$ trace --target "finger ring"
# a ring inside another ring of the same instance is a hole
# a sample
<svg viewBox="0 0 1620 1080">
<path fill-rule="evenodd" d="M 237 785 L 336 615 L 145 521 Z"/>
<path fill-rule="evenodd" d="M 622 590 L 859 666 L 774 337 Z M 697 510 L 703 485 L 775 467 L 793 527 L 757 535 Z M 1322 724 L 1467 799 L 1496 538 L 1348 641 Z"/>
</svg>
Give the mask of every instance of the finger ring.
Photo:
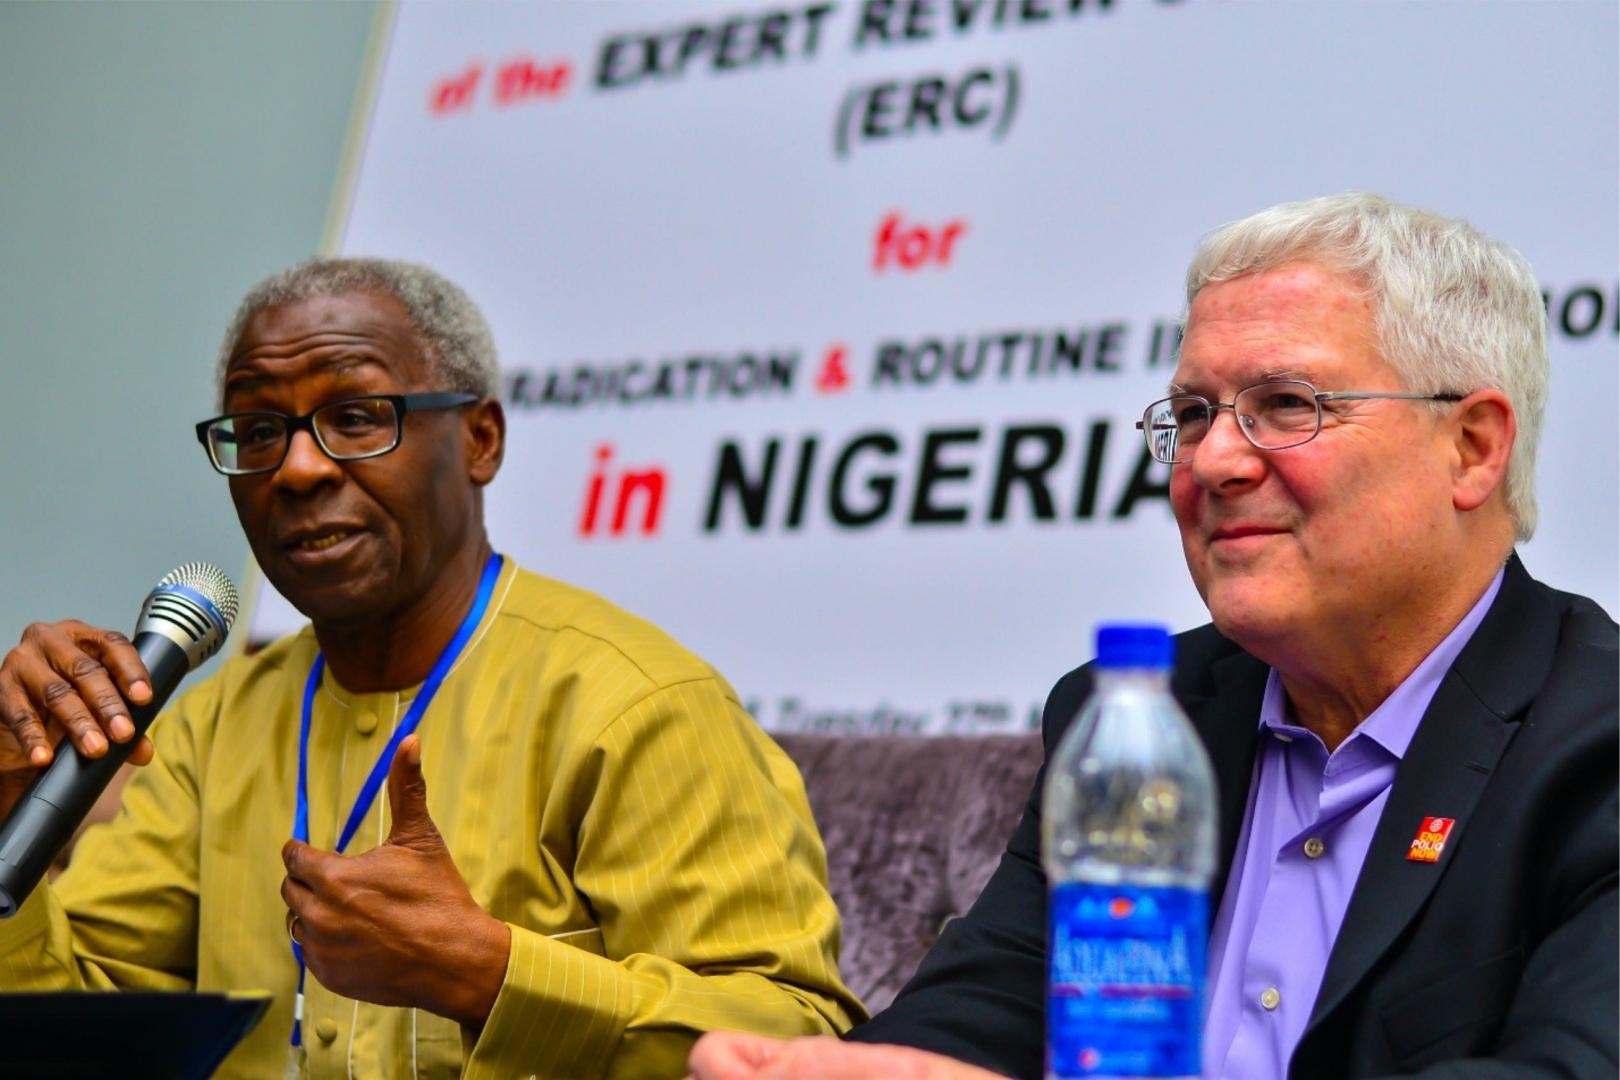
<svg viewBox="0 0 1620 1080">
<path fill-rule="evenodd" d="M 300 921 L 300 916 L 289 910 L 286 922 L 286 927 L 289 938 L 296 945 L 302 946 L 295 933 L 297 925 Z"/>
</svg>

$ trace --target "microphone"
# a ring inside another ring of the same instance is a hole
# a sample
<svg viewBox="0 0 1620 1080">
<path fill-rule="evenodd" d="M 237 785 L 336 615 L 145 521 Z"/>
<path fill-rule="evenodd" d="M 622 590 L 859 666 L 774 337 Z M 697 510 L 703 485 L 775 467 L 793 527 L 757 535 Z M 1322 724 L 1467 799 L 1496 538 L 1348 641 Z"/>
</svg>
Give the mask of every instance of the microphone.
<svg viewBox="0 0 1620 1080">
<path fill-rule="evenodd" d="M 226 638 L 239 606 L 237 589 L 223 572 L 209 563 L 186 563 L 162 578 L 143 603 L 132 642 L 148 672 L 152 695 L 148 704 L 128 708 L 136 734 L 124 743 L 109 742 L 108 752 L 96 759 L 86 758 L 64 739 L 49 767 L 37 776 L 0 829 L 0 919 L 13 916 L 45 874 L 52 860 L 64 847 L 184 676 L 215 653 Z"/>
</svg>

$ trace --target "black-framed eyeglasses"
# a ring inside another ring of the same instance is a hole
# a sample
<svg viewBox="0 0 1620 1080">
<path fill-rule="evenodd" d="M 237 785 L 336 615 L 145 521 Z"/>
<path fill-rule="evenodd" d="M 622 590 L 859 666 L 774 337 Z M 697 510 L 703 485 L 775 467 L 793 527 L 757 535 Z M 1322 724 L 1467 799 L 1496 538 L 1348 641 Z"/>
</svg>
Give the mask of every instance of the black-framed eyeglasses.
<svg viewBox="0 0 1620 1080">
<path fill-rule="evenodd" d="M 1320 433 L 1323 401 L 1388 399 L 1453 402 L 1462 401 L 1465 395 L 1450 393 L 1319 391 L 1310 383 L 1300 380 L 1273 380 L 1250 385 L 1237 392 L 1230 403 L 1215 402 L 1196 394 L 1173 395 L 1151 403 L 1136 427 L 1143 431 L 1150 454 L 1158 461 L 1171 464 L 1187 462 L 1223 408 L 1232 410 L 1238 427 L 1251 444 L 1262 450 L 1280 450 L 1306 444 Z"/>
<path fill-rule="evenodd" d="M 297 417 L 269 411 L 226 414 L 197 423 L 196 433 L 216 471 L 231 477 L 271 472 L 281 467 L 294 433 L 301 430 L 310 432 L 320 449 L 334 461 L 350 461 L 377 457 L 395 450 L 401 441 L 405 413 L 456 408 L 482 400 L 477 394 L 450 392 L 430 392 L 411 394 L 368 395 L 330 402 Z"/>
</svg>

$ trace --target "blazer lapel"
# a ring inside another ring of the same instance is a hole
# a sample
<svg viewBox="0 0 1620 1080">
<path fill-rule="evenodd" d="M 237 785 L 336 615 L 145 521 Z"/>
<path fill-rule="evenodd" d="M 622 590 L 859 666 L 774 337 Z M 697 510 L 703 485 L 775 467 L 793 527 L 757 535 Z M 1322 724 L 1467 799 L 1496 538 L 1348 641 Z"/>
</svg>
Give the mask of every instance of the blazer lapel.
<svg viewBox="0 0 1620 1080">
<path fill-rule="evenodd" d="M 1556 635 L 1552 609 L 1514 556 L 1492 608 L 1439 687 L 1398 769 L 1389 797 L 1369 847 L 1329 960 L 1305 1037 L 1346 998 L 1420 911 L 1466 837 L 1469 817 L 1517 727 L 1517 716 L 1547 676 Z M 1423 821 L 1431 816 L 1455 819 L 1436 863 L 1408 860 L 1407 855 Z"/>
<path fill-rule="evenodd" d="M 1400 765 L 1390 795 L 1369 846 L 1337 939 L 1334 943 L 1308 1029 L 1337 1006 L 1370 969 L 1421 908 L 1465 836 L 1469 817 L 1515 727 L 1505 724 L 1479 703 L 1458 677 L 1446 675 Z M 1436 863 L 1408 860 L 1407 855 L 1420 827 L 1432 816 L 1455 820 Z"/>
<path fill-rule="evenodd" d="M 1219 848 L 1216 873 L 1210 889 L 1210 916 L 1212 921 L 1221 904 L 1246 811 L 1258 739 L 1259 711 L 1270 666 L 1245 653 L 1237 652 L 1213 665 L 1214 695 L 1205 704 L 1191 706 L 1188 711 L 1209 752 L 1217 783 Z"/>
</svg>

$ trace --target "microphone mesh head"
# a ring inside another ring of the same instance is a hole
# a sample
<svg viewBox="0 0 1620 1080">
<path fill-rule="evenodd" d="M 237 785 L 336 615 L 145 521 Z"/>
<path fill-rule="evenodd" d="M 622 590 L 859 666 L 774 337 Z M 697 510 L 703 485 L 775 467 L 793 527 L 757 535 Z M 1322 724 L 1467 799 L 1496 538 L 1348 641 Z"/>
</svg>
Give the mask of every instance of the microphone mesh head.
<svg viewBox="0 0 1620 1080">
<path fill-rule="evenodd" d="M 202 562 L 194 562 L 181 565 L 162 578 L 158 584 L 158 588 L 171 585 L 181 585 L 198 593 L 212 603 L 224 620 L 226 632 L 232 626 L 239 609 L 239 597 L 235 586 L 228 576 L 214 565 Z"/>
</svg>

